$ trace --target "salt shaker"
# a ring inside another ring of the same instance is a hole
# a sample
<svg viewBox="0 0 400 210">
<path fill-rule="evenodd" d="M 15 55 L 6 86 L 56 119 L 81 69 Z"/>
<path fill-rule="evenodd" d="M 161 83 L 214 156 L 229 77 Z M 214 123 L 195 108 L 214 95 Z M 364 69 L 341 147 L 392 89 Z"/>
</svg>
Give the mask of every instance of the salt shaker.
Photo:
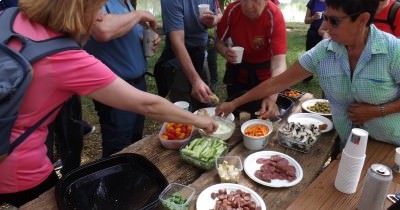
<svg viewBox="0 0 400 210">
<path fill-rule="evenodd" d="M 359 199 L 358 208 L 360 210 L 382 210 L 384 206 L 384 202 L 389 188 L 393 178 L 391 169 L 383 164 L 372 164 L 368 170 L 365 179 L 365 181 L 360 200 Z"/>
</svg>

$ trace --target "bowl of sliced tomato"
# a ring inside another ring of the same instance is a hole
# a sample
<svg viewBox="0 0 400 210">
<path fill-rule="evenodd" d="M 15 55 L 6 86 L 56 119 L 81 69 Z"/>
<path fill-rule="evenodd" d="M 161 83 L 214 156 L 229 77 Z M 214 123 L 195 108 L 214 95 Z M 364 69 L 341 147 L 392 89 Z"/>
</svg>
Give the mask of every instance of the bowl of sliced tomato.
<svg viewBox="0 0 400 210">
<path fill-rule="evenodd" d="M 167 122 L 165 123 L 164 123 L 159 133 L 159 139 L 162 145 L 163 146 L 168 149 L 173 149 L 177 150 L 183 145 L 189 141 L 192 135 L 193 131 L 193 126 L 191 125 L 179 123 Z"/>
<path fill-rule="evenodd" d="M 271 122 L 265 120 L 257 119 L 251 119 L 253 120 L 249 120 L 242 124 L 241 129 L 241 133 L 242 131 L 244 145 L 247 149 L 252 150 L 260 150 L 264 148 L 268 141 L 269 137 L 273 130 L 273 126 Z"/>
</svg>

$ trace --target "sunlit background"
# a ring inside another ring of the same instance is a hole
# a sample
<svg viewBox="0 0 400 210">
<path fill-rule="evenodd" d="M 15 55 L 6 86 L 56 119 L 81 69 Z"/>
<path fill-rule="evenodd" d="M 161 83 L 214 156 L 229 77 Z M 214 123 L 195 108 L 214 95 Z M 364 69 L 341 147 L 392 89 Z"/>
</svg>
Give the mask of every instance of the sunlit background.
<svg viewBox="0 0 400 210">
<path fill-rule="evenodd" d="M 279 6 L 284 16 L 286 22 L 303 22 L 306 10 L 306 4 L 309 0 L 280 0 L 280 4 Z M 151 12 L 152 13 L 156 16 L 160 17 L 161 15 L 160 0 L 138 0 L 138 9 L 146 10 Z"/>
</svg>

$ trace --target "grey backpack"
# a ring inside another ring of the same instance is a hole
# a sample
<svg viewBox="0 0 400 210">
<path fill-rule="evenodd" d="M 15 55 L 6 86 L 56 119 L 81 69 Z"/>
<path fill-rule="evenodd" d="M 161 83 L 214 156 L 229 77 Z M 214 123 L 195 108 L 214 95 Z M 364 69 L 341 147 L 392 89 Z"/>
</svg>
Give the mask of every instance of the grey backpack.
<svg viewBox="0 0 400 210">
<path fill-rule="evenodd" d="M 25 92 L 30 83 L 33 73 L 32 64 L 45 57 L 66 50 L 80 49 L 80 47 L 73 39 L 66 37 L 59 37 L 41 41 L 34 41 L 20 34 L 15 33 L 12 29 L 13 22 L 18 12 L 18 8 L 15 7 L 0 11 L 0 100 L 0 161 L 8 155 L 51 115 L 63 105 L 58 106 L 37 122 L 24 133 L 20 136 L 12 143 L 10 141 L 10 136 L 13 126 L 18 115 L 18 111 Z M 12 39 L 19 39 L 22 44 L 22 49 L 18 52 L 10 48 L 6 44 Z"/>
</svg>

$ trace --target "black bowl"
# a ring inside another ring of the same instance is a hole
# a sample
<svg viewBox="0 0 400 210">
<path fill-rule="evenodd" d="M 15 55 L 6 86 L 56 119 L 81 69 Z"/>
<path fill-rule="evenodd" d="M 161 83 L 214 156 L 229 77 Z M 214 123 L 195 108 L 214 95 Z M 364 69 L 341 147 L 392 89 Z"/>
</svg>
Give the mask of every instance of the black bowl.
<svg viewBox="0 0 400 210">
<path fill-rule="evenodd" d="M 144 210 L 153 209 L 158 206 L 158 196 L 168 184 L 167 180 L 154 164 L 141 155 L 124 153 L 108 157 L 82 166 L 72 171 L 63 177 L 56 186 L 55 190 L 57 205 L 60 210 L 74 209 L 78 210 L 99 209 L 97 210 L 127 209 Z"/>
<path fill-rule="evenodd" d="M 278 105 L 280 114 L 280 117 L 285 117 L 286 115 L 287 114 L 291 112 L 289 111 L 293 108 L 294 104 L 294 101 L 290 98 L 286 96 L 282 95 L 278 95 L 276 103 Z"/>
</svg>

